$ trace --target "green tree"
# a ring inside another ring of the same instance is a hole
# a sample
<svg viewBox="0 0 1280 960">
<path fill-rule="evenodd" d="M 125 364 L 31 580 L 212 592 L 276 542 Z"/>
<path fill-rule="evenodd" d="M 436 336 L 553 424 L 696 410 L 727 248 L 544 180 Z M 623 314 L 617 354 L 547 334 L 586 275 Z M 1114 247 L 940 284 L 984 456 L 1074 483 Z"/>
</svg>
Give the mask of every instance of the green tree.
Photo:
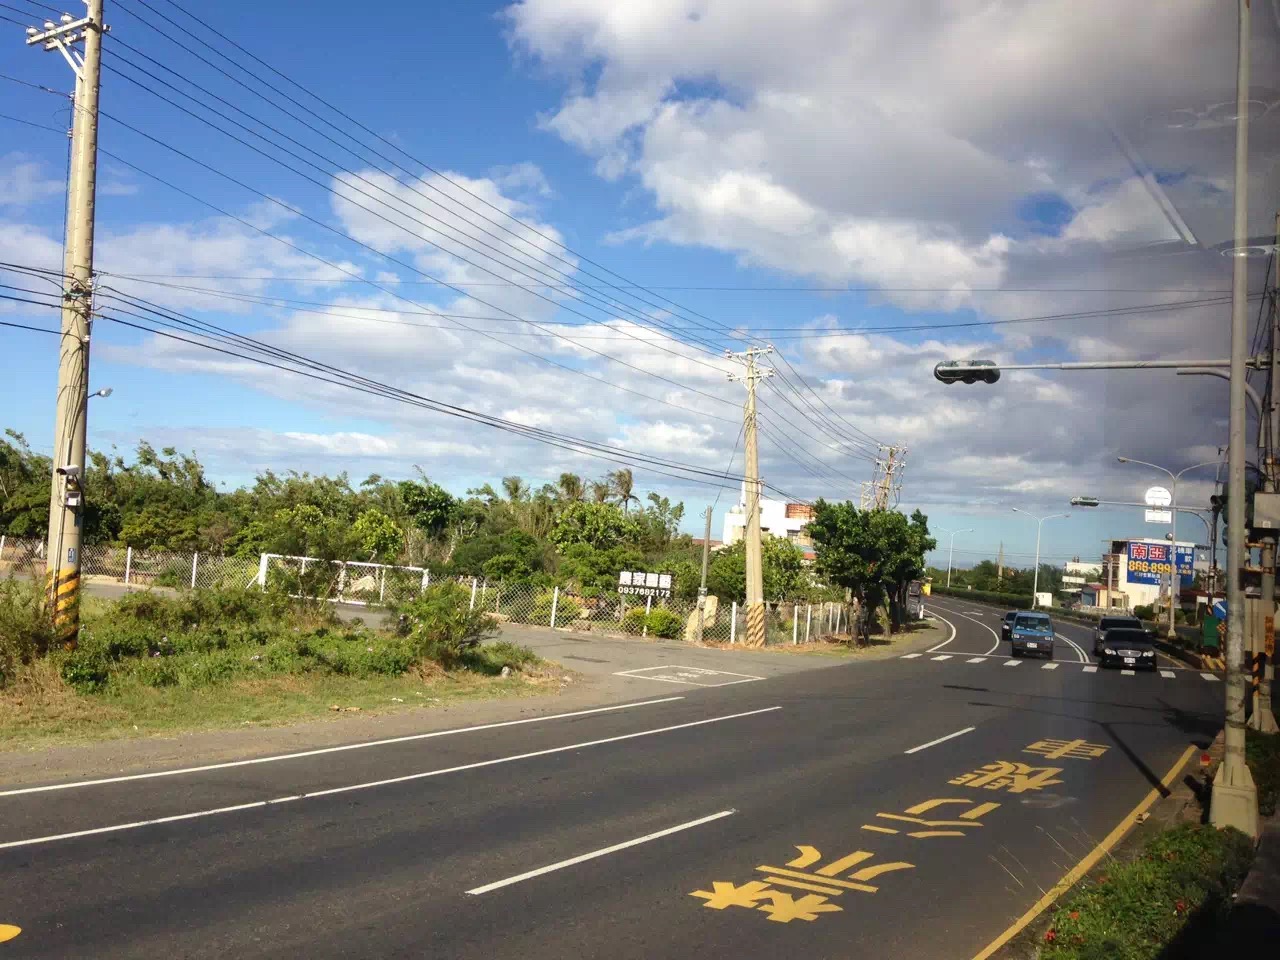
<svg viewBox="0 0 1280 960">
<path fill-rule="evenodd" d="M 804 567 L 802 554 L 789 540 L 764 534 L 762 538 L 762 576 L 765 600 L 797 599 L 806 595 L 811 585 L 811 581 Z M 738 542 L 713 554 L 708 571 L 708 592 L 724 600 L 735 600 L 742 603 L 745 599 L 745 543 Z"/>
<path fill-rule="evenodd" d="M 423 482 L 403 481 L 398 485 L 401 500 L 411 523 L 432 538 L 439 538 L 445 535 L 459 512 L 459 502 L 441 486 L 423 477 Z"/>
<path fill-rule="evenodd" d="M 556 520 L 549 534 L 549 540 L 560 549 L 573 544 L 583 543 L 598 549 L 607 549 L 636 541 L 638 530 L 636 523 L 613 505 L 588 502 L 580 502 L 569 505 Z"/>
<path fill-rule="evenodd" d="M 379 510 L 371 508 L 360 512 L 352 527 L 352 533 L 369 560 L 378 560 L 382 562 L 392 562 L 397 558 L 403 548 L 405 539 L 403 530 L 389 517 Z"/>
<path fill-rule="evenodd" d="M 560 474 L 556 485 L 557 495 L 560 500 L 571 503 L 582 501 L 585 497 L 585 484 L 581 476 L 574 473 L 567 472 Z"/>
</svg>

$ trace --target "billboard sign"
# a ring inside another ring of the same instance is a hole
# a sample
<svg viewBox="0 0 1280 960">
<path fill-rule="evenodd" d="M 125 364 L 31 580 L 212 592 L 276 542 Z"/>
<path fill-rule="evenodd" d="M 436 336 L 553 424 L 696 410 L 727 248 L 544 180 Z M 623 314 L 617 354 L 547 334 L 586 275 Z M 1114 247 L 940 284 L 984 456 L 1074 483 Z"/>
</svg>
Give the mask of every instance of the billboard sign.
<svg viewBox="0 0 1280 960">
<path fill-rule="evenodd" d="M 1129 582 L 1153 585 L 1159 585 L 1170 576 L 1170 553 L 1173 548 L 1171 544 L 1129 541 L 1127 552 L 1127 578 Z M 1176 551 L 1179 578 L 1191 578 L 1194 574 L 1194 548 L 1178 546 Z"/>
<path fill-rule="evenodd" d="M 622 594 L 664 598 L 671 597 L 673 577 L 671 573 L 651 573 L 635 571 L 622 571 L 619 575 L 618 593 Z"/>
</svg>

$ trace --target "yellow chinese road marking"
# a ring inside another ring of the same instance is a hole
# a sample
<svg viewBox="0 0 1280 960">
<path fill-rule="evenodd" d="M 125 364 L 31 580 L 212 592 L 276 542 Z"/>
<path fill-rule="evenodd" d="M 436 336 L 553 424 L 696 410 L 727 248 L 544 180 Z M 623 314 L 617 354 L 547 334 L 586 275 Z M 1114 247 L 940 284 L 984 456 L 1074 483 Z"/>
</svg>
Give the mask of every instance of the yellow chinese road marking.
<svg viewBox="0 0 1280 960">
<path fill-rule="evenodd" d="M 995 954 L 1007 943 L 1085 875 L 1106 855 L 1132 826 L 1140 815 L 1165 791 L 1181 771 L 1197 748 L 1189 746 L 1162 779 L 1160 786 L 1149 791 L 1142 801 L 1129 812 L 1105 838 L 1025 913 L 982 950 L 974 956 L 972 960 L 987 960 Z"/>
<path fill-rule="evenodd" d="M 771 873 L 813 881 L 820 883 L 858 891 L 872 893 L 877 892 L 878 888 L 870 885 L 852 882 L 836 878 L 804 873 L 768 865 L 761 865 L 756 868 L 758 872 Z"/>
<path fill-rule="evenodd" d="M 1040 790 L 1047 786 L 1063 783 L 1053 776 L 1062 772 L 1062 768 L 1044 767 L 1032 767 L 1018 762 L 996 761 L 985 765 L 978 770 L 964 774 L 949 781 L 953 785 L 963 785 L 991 790 L 1007 789 L 1011 793 L 1021 793 L 1031 790 Z"/>
<path fill-rule="evenodd" d="M 768 876 L 765 880 L 769 883 L 781 886 L 787 886 L 791 887 L 828 895 L 837 895 L 842 892 L 837 888 L 808 883 L 796 880 L 772 876 Z"/>
<path fill-rule="evenodd" d="M 1036 753 L 1041 755 L 1048 759 L 1074 758 L 1079 759 L 1092 759 L 1100 757 L 1110 748 L 1106 745 L 1090 743 L 1082 739 L 1067 740 L 1061 739 L 1044 739 L 1036 742 L 1025 748 L 1023 752 Z"/>
<path fill-rule="evenodd" d="M 0 924 L 0 943 L 6 942 L 15 938 L 21 933 L 21 928 L 17 926 L 6 924 Z"/>
</svg>

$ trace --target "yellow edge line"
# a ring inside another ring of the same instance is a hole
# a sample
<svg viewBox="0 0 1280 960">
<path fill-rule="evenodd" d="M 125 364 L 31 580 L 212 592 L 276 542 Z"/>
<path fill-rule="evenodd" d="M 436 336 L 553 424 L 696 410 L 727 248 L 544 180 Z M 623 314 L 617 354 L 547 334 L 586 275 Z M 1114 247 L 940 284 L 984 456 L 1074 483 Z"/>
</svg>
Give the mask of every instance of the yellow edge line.
<svg viewBox="0 0 1280 960">
<path fill-rule="evenodd" d="M 1161 795 L 1161 790 L 1153 788 L 1136 807 L 1118 823 L 1116 827 L 1051 889 L 1025 913 L 999 935 L 985 948 L 974 956 L 972 960 L 987 960 L 1034 920 L 1095 866 L 1115 845 L 1133 825 L 1139 815 Z M 1197 748 L 1193 745 L 1188 747 L 1161 781 L 1161 787 L 1166 790 L 1181 771 Z"/>
</svg>

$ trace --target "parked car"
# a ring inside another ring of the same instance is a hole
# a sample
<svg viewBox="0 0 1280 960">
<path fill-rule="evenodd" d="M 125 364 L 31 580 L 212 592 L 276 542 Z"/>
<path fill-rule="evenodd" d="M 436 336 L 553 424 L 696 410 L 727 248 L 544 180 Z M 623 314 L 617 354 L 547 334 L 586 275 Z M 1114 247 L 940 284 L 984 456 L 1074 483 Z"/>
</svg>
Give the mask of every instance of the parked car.
<svg viewBox="0 0 1280 960">
<path fill-rule="evenodd" d="M 1111 629 L 1146 630 L 1143 622 L 1136 617 L 1128 616 L 1104 616 L 1095 628 L 1093 642 L 1093 656 L 1100 656 L 1105 635 Z"/>
<path fill-rule="evenodd" d="M 1001 628 L 1001 640 L 1006 641 L 1010 640 L 1011 633 L 1011 629 L 1014 619 L 1019 612 L 1015 610 L 1006 613 L 1002 619 Z"/>
<path fill-rule="evenodd" d="M 1013 619 L 1010 630 L 1010 636 L 1012 647 L 1011 652 L 1014 658 L 1026 654 L 1045 655 L 1052 660 L 1054 655 L 1054 628 L 1051 618 L 1045 613 L 1018 612 Z"/>
<path fill-rule="evenodd" d="M 1155 651 L 1149 634 L 1143 629 L 1116 628 L 1107 631 L 1098 658 L 1101 666 L 1116 666 L 1133 669 L 1144 669 L 1155 670 L 1157 665 Z"/>
</svg>

